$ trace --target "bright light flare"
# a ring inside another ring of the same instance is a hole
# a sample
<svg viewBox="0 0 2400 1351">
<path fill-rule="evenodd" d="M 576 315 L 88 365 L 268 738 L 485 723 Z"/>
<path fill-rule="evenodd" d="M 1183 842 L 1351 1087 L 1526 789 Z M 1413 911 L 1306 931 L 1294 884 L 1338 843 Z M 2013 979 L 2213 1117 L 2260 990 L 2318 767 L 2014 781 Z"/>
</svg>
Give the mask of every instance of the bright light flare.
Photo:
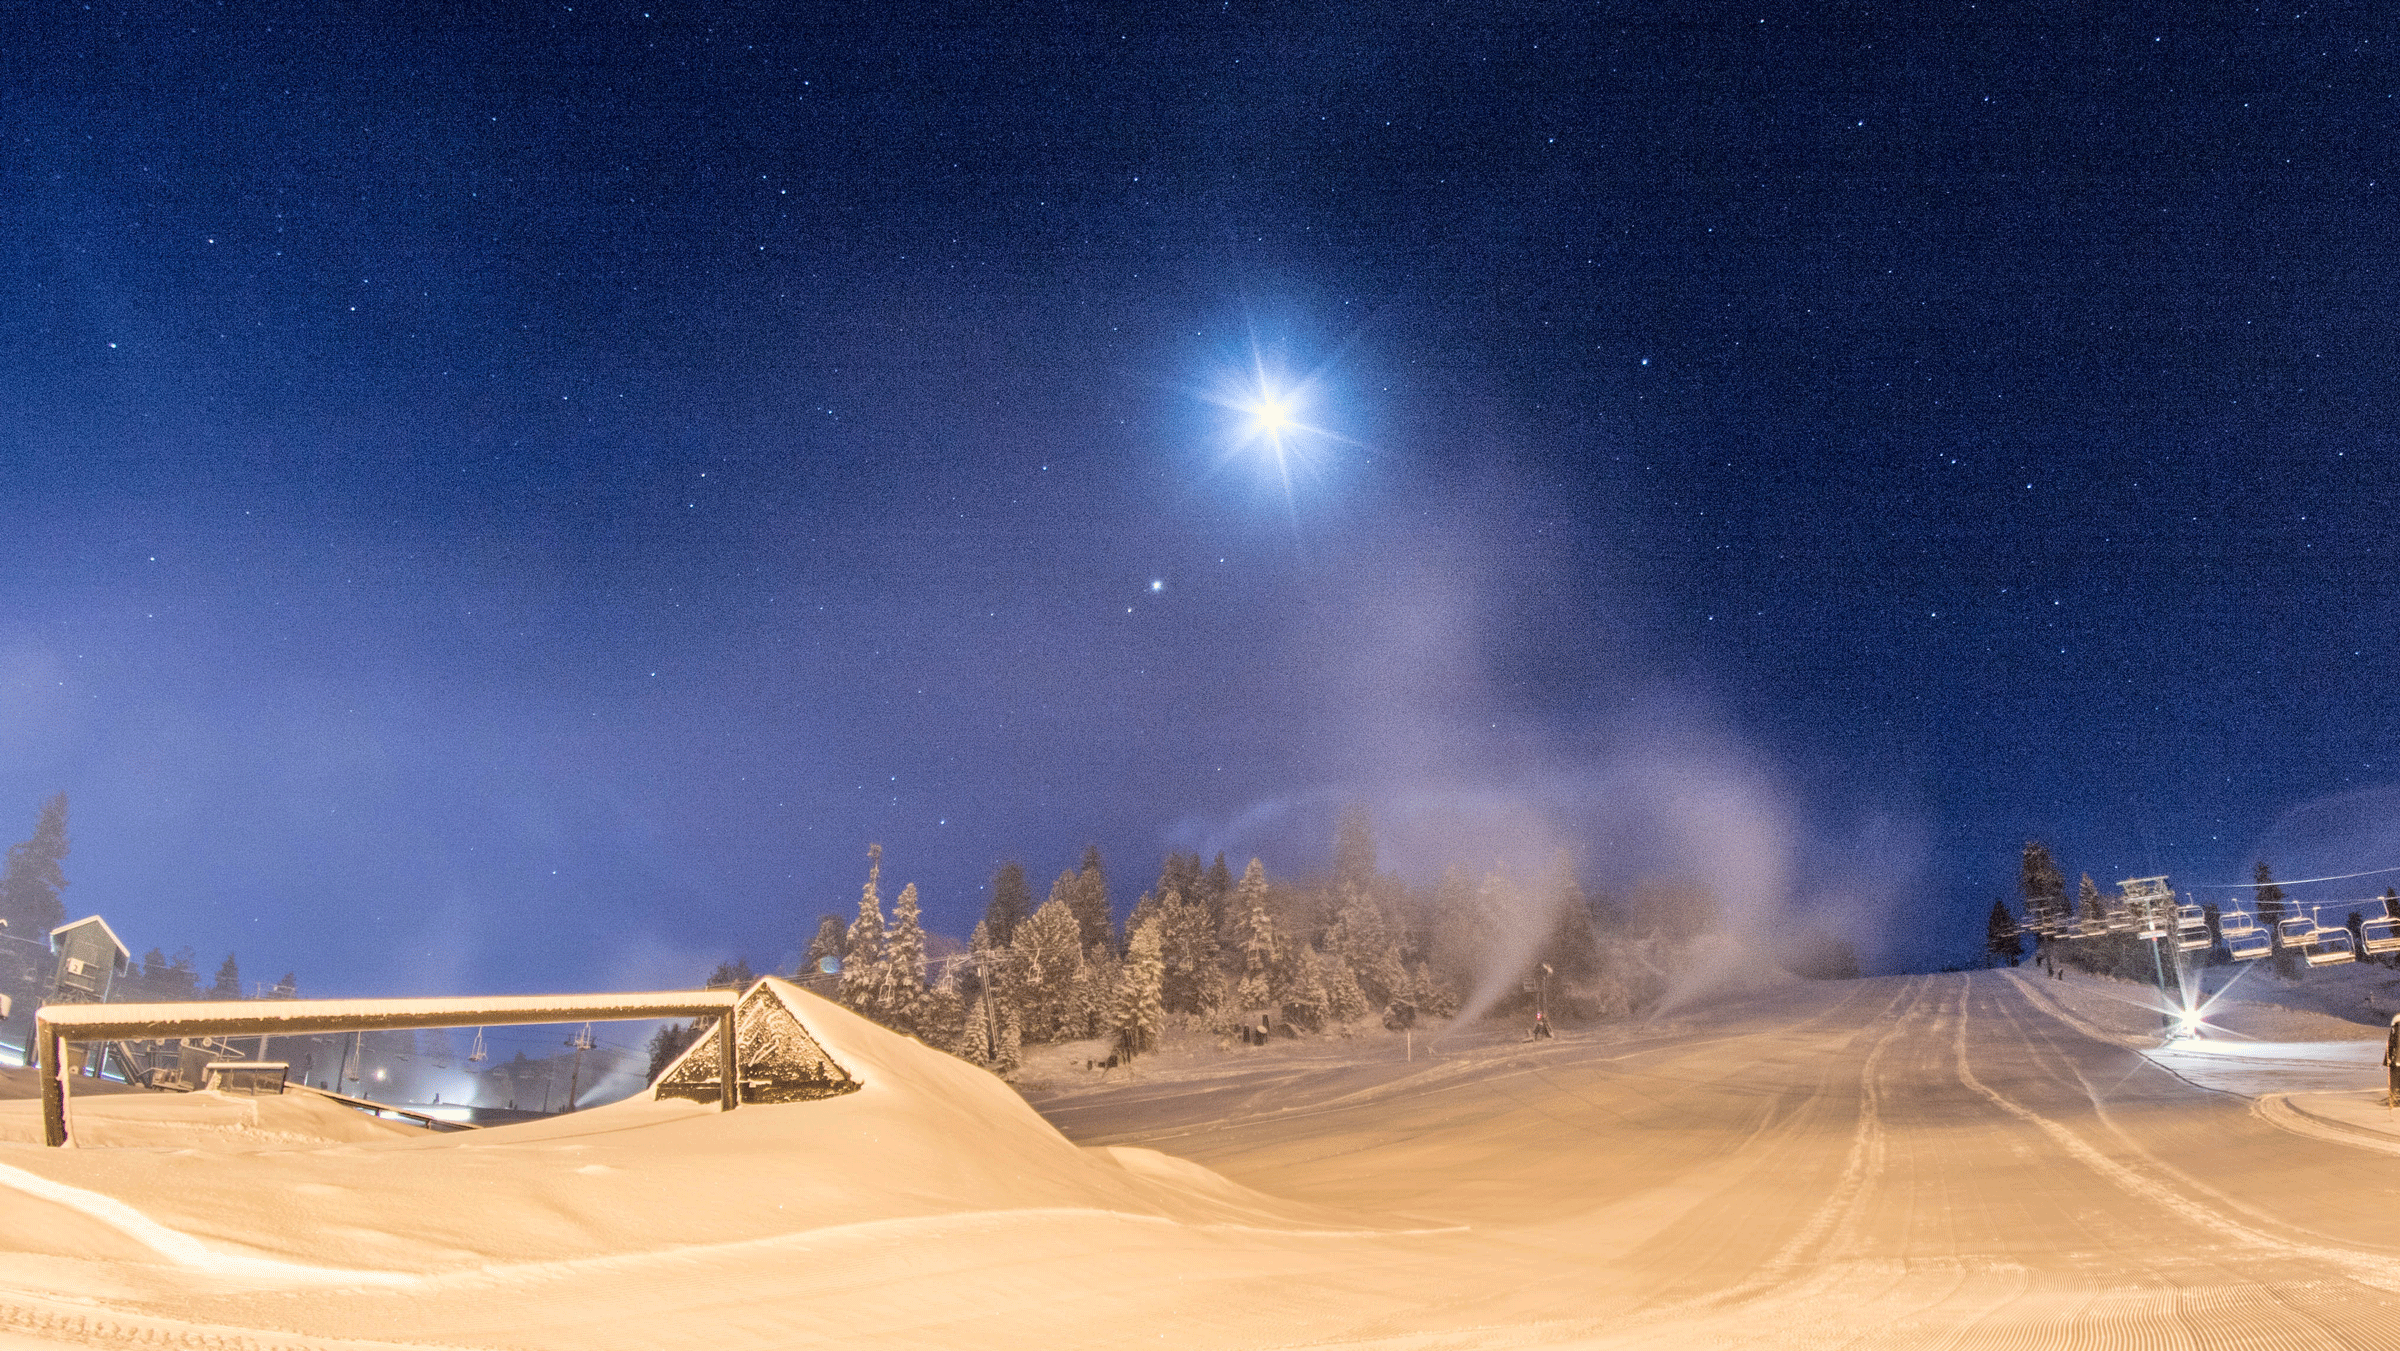
<svg viewBox="0 0 2400 1351">
<path fill-rule="evenodd" d="M 1296 402 L 1293 398 L 1270 389 L 1262 390 L 1257 401 L 1245 410 L 1250 416 L 1249 433 L 1254 438 L 1276 443 L 1280 451 L 1280 442 L 1286 431 L 1297 430 Z"/>
</svg>

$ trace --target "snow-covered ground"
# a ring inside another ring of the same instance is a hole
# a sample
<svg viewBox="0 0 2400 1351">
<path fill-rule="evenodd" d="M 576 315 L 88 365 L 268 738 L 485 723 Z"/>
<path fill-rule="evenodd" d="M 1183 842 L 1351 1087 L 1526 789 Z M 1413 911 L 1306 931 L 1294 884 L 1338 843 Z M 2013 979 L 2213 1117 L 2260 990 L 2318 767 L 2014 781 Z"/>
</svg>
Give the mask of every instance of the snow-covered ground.
<svg viewBox="0 0 2400 1351">
<path fill-rule="evenodd" d="M 1411 1043 L 1385 1034 L 1227 1051 L 1196 1043 L 1100 1079 L 1067 1048 L 1028 1068 L 1043 1114 L 992 1077 L 797 993 L 821 1042 L 867 1086 L 842 1097 L 720 1114 L 693 1103 L 635 1100 L 533 1124 L 444 1136 L 351 1115 L 321 1100 L 119 1096 L 78 1100 L 79 1149 L 31 1145 L 32 1102 L 0 1103 L 0 1344 L 550 1347 L 763 1347 L 2376 1346 L 2400 1341 L 2400 1129 L 2380 1102 L 2379 1028 L 2309 1008 L 2221 1009 L 2266 1026 L 2288 1017 L 2312 1049 L 2157 1050 L 2157 1017 L 2109 982 L 1992 972 L 1791 986 L 1655 1024 L 1576 1030 L 1533 1044 L 1499 1028 Z M 2226 1074 L 2204 1085 L 2180 1062 L 2212 1058 L 2335 1077 L 2304 1092 Z"/>
</svg>

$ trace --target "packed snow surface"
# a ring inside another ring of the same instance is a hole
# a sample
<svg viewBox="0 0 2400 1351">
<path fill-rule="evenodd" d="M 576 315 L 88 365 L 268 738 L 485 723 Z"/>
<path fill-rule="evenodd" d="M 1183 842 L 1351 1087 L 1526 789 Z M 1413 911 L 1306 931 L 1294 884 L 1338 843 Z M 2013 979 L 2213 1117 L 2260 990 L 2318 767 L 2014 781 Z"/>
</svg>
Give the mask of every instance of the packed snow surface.
<svg viewBox="0 0 2400 1351">
<path fill-rule="evenodd" d="M 110 1096 L 78 1099 L 79 1148 L 39 1148 L 32 1102 L 0 1103 L 0 1344 L 590 1348 L 696 1346 L 990 1347 L 2385 1346 L 2400 1340 L 2400 1130 L 2381 1101 L 2378 1029 L 2324 1017 L 2314 1049 L 2157 1047 L 2157 1017 L 2109 983 L 1998 972 L 1791 985 L 1756 1000 L 1539 1041 L 1367 1038 L 1163 1057 L 1103 1081 L 1056 1066 L 1039 1114 L 1003 1082 L 798 991 L 789 996 L 820 1040 L 866 1087 L 844 1097 L 735 1111 L 640 1099 L 527 1125 L 440 1136 L 347 1113 L 322 1099 Z M 2330 1066 L 2318 1087 L 2245 1083 L 2238 1063 Z M 2197 1059 L 2234 1065 L 2215 1085 L 2185 1071 Z"/>
</svg>

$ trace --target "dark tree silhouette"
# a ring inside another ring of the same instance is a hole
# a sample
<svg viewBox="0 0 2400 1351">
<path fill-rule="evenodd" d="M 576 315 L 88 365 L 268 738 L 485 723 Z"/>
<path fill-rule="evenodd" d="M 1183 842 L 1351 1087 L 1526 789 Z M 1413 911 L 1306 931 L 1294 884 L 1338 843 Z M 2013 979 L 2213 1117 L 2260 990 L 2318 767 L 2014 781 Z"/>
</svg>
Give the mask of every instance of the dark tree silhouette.
<svg viewBox="0 0 2400 1351">
<path fill-rule="evenodd" d="M 42 802 L 33 836 L 8 848 L 4 870 L 0 870 L 0 918 L 5 918 L 16 936 L 38 940 L 64 921 L 64 909 L 60 893 L 67 884 L 60 861 L 69 853 L 66 794 L 61 792 Z"/>
<path fill-rule="evenodd" d="M 1014 860 L 1002 862 L 994 876 L 984 918 L 987 936 L 995 946 L 1006 946 L 1013 938 L 1017 925 L 1029 916 L 1033 908 L 1030 888 L 1022 865 Z"/>
<path fill-rule="evenodd" d="M 1988 964 L 1995 967 L 2004 963 L 2012 968 L 2020 964 L 2023 954 L 2023 947 L 2018 927 L 2004 900 L 1996 899 L 1988 916 L 1985 948 Z"/>
</svg>

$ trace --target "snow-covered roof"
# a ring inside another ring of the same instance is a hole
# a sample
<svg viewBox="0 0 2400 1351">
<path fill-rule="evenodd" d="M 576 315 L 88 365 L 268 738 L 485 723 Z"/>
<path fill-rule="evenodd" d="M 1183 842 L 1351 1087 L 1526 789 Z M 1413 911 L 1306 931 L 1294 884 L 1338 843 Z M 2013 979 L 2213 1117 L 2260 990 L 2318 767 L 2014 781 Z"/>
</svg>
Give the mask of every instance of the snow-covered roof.
<svg viewBox="0 0 2400 1351">
<path fill-rule="evenodd" d="M 57 941 L 60 935 L 89 925 L 98 925 L 118 951 L 118 964 L 123 965 L 130 957 L 130 950 L 99 915 L 96 914 L 61 925 L 49 931 L 50 946 L 54 952 L 57 947 Z"/>
</svg>

